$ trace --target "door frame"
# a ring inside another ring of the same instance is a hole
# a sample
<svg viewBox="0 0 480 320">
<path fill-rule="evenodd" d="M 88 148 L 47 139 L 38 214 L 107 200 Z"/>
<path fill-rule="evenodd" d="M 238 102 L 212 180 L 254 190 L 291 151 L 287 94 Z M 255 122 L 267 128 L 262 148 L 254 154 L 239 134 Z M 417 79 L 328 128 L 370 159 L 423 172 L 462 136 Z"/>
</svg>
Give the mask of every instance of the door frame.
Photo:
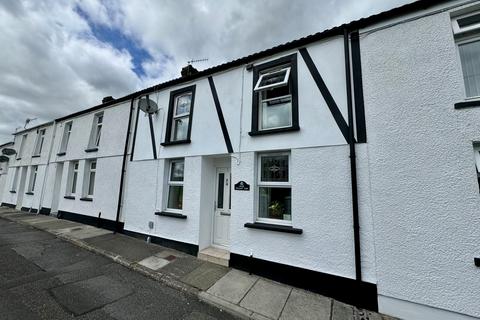
<svg viewBox="0 0 480 320">
<path fill-rule="evenodd" d="M 230 189 L 226 195 L 224 191 L 224 204 L 227 195 L 228 199 L 228 204 L 229 208 L 228 210 L 231 217 L 231 189 L 232 185 L 231 178 L 231 168 L 224 166 L 219 166 L 215 168 L 215 175 L 214 184 L 215 182 L 214 191 L 214 203 L 212 219 L 211 238 L 211 246 L 223 249 L 229 250 L 230 246 L 230 235 L 229 240 L 227 245 L 219 244 L 215 242 L 215 232 L 217 223 L 216 222 L 217 203 L 218 197 L 218 177 L 222 170 L 225 173 L 229 173 L 227 178 Z M 230 232 L 230 219 L 229 217 L 228 231 Z"/>
</svg>

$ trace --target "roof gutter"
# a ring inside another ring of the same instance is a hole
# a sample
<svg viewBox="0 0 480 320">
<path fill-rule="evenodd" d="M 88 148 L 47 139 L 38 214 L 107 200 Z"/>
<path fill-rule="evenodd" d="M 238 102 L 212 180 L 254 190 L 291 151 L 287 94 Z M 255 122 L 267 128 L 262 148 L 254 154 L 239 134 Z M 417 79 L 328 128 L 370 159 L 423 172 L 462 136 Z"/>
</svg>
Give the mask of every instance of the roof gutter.
<svg viewBox="0 0 480 320">
<path fill-rule="evenodd" d="M 352 202 L 353 225 L 354 239 L 355 269 L 357 281 L 362 281 L 361 254 L 360 235 L 359 217 L 358 194 L 356 162 L 356 158 L 354 124 L 352 98 L 351 70 L 350 61 L 349 33 L 347 28 L 344 28 L 344 40 L 345 60 L 346 82 L 347 104 L 348 113 L 349 141 L 350 159 Z"/>
<path fill-rule="evenodd" d="M 135 96 L 132 96 L 131 101 L 129 114 L 129 118 L 127 126 L 127 130 L 124 149 L 121 174 L 119 190 L 118 197 L 118 201 L 116 217 L 115 224 L 115 233 L 120 231 L 120 225 L 119 220 L 122 207 L 123 195 L 124 184 L 124 180 L 126 172 L 126 168 L 128 151 L 129 142 L 131 130 L 132 117 L 133 113 Z"/>
</svg>

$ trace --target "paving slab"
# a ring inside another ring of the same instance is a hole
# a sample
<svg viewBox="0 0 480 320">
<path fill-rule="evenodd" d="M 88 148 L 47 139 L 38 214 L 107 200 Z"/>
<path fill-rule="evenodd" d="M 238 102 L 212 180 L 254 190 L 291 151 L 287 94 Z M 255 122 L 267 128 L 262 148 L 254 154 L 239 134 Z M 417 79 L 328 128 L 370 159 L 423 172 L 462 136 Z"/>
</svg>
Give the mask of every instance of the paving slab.
<svg viewBox="0 0 480 320">
<path fill-rule="evenodd" d="M 152 270 L 157 270 L 167 265 L 170 261 L 160 257 L 153 255 L 155 256 L 151 256 L 144 259 L 139 262 L 138 263 L 143 266 Z"/>
<path fill-rule="evenodd" d="M 81 225 L 77 223 L 64 220 L 56 219 L 54 219 L 54 220 L 36 223 L 34 228 L 36 228 L 49 231 L 66 228 L 70 227 L 81 226 Z"/>
<path fill-rule="evenodd" d="M 261 315 L 276 319 L 280 316 L 280 314 L 283 309 L 292 289 L 291 287 L 283 285 L 262 279 L 259 279 L 239 304 L 241 306 Z"/>
<path fill-rule="evenodd" d="M 96 247 L 121 256 L 130 261 L 137 262 L 153 255 L 163 250 L 161 247 L 151 244 L 145 242 L 134 238 L 119 234 L 107 234 L 105 235 L 84 239 L 88 243 L 93 243 Z"/>
<path fill-rule="evenodd" d="M 40 215 L 38 215 L 26 220 L 21 220 L 31 225 L 36 225 L 34 224 L 40 223 L 59 220 L 57 218 Z"/>
<path fill-rule="evenodd" d="M 113 232 L 105 229 L 102 229 L 91 226 L 82 226 L 80 227 L 73 227 L 61 229 L 56 230 L 55 233 L 60 234 L 76 239 L 82 240 L 83 239 L 91 238 L 103 235 L 109 234 L 113 234 Z"/>
<path fill-rule="evenodd" d="M 211 263 L 205 262 L 197 268 L 185 276 L 181 278 L 181 281 L 202 290 L 206 290 L 211 287 L 214 283 L 224 276 L 229 270 L 228 268 L 223 266 Z"/>
<path fill-rule="evenodd" d="M 302 320 L 329 320 L 331 315 L 331 308 L 332 300 L 326 297 L 320 295 L 297 289 L 293 289 L 289 297 L 280 317 L 281 320 L 295 319 Z"/>
<path fill-rule="evenodd" d="M 332 310 L 332 315 L 331 320 L 355 320 L 354 309 L 354 307 L 350 305 L 345 304 L 341 302 L 335 300 L 333 301 Z"/>
<path fill-rule="evenodd" d="M 76 315 L 80 315 L 108 304 L 134 293 L 132 289 L 109 277 L 103 275 L 94 278 L 65 285 L 51 289 L 52 294 L 57 301 L 68 310 Z"/>
<path fill-rule="evenodd" d="M 205 262 L 199 260 L 192 256 L 187 256 L 183 257 L 178 257 L 160 270 L 164 273 L 167 273 L 172 276 L 176 278 L 181 278 L 194 270 Z"/>
<path fill-rule="evenodd" d="M 219 297 L 234 304 L 238 304 L 251 288 L 254 284 L 259 278 L 256 276 L 250 275 L 247 273 L 237 270 L 231 270 L 210 288 L 207 292 L 217 297 Z"/>
</svg>

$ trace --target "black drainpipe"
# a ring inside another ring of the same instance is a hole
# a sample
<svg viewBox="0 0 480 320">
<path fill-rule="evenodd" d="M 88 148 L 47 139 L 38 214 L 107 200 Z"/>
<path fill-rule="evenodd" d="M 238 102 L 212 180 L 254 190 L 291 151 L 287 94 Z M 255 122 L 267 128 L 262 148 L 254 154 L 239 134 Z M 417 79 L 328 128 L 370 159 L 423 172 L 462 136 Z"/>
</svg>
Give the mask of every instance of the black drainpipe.
<svg viewBox="0 0 480 320">
<path fill-rule="evenodd" d="M 356 280 L 362 281 L 361 257 L 359 215 L 357 182 L 356 161 L 354 126 L 353 116 L 352 97 L 351 79 L 350 60 L 349 37 L 348 31 L 345 27 L 344 32 L 345 67 L 346 73 L 346 82 L 348 117 L 349 134 L 350 164 L 351 174 L 352 196 L 353 223 L 354 239 L 355 260 Z"/>
<path fill-rule="evenodd" d="M 127 158 L 128 150 L 128 146 L 130 134 L 132 118 L 133 113 L 135 96 L 133 96 L 131 101 L 127 131 L 123 156 L 122 168 L 120 180 L 120 184 L 118 197 L 118 201 L 116 217 L 115 226 L 115 232 L 116 234 L 119 230 L 119 220 L 122 203 L 123 193 L 124 175 L 125 177 Z"/>
</svg>

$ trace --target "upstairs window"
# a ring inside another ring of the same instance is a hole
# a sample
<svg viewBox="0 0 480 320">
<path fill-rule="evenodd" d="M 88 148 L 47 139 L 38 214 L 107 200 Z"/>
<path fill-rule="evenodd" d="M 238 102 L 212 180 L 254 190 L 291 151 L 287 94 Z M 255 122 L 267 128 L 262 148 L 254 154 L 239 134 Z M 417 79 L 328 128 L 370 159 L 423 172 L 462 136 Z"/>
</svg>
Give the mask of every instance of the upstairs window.
<svg viewBox="0 0 480 320">
<path fill-rule="evenodd" d="M 19 150 L 17 156 L 17 160 L 21 159 L 21 158 L 23 155 L 24 150 L 28 134 L 24 134 L 21 139 Z"/>
<path fill-rule="evenodd" d="M 257 221 L 260 222 L 286 224 L 291 224 L 291 198 L 290 165 L 290 153 L 286 152 L 280 153 L 272 153 L 260 154 L 258 157 L 258 180 L 257 184 L 258 200 L 258 208 Z"/>
<path fill-rule="evenodd" d="M 166 207 L 167 211 L 180 212 L 183 208 L 183 194 L 184 172 L 184 159 L 176 159 L 170 161 L 167 185 L 167 203 Z"/>
<path fill-rule="evenodd" d="M 474 12 L 454 18 L 452 21 L 452 25 L 460 57 L 465 88 L 466 98 L 480 98 L 480 12 Z"/>
<path fill-rule="evenodd" d="M 33 156 L 40 156 L 42 151 L 43 146 L 45 137 L 46 129 L 42 129 L 38 131 L 37 136 L 34 152 Z"/>
<path fill-rule="evenodd" d="M 296 54 L 263 64 L 254 67 L 254 73 L 253 78 L 254 82 L 252 112 L 252 129 L 250 135 L 296 130 L 299 129 L 298 120 L 297 81 Z"/>
<path fill-rule="evenodd" d="M 89 149 L 94 148 L 98 148 L 99 146 L 102 132 L 103 120 L 103 112 L 102 112 L 94 115 L 94 116 L 90 138 L 89 145 Z"/>
<path fill-rule="evenodd" d="M 193 110 L 195 94 L 195 86 L 191 86 L 177 90 L 171 92 L 170 97 L 168 116 L 168 121 L 166 130 L 165 141 L 162 145 L 185 143 L 190 142 Z"/>
<path fill-rule="evenodd" d="M 30 177 L 28 187 L 28 191 L 29 193 L 33 193 L 35 189 L 36 180 L 37 178 L 38 166 L 36 165 L 31 167 Z"/>
<path fill-rule="evenodd" d="M 72 127 L 73 122 L 71 121 L 66 123 L 65 122 L 60 148 L 59 152 L 60 154 L 65 153 L 67 149 Z"/>
</svg>

